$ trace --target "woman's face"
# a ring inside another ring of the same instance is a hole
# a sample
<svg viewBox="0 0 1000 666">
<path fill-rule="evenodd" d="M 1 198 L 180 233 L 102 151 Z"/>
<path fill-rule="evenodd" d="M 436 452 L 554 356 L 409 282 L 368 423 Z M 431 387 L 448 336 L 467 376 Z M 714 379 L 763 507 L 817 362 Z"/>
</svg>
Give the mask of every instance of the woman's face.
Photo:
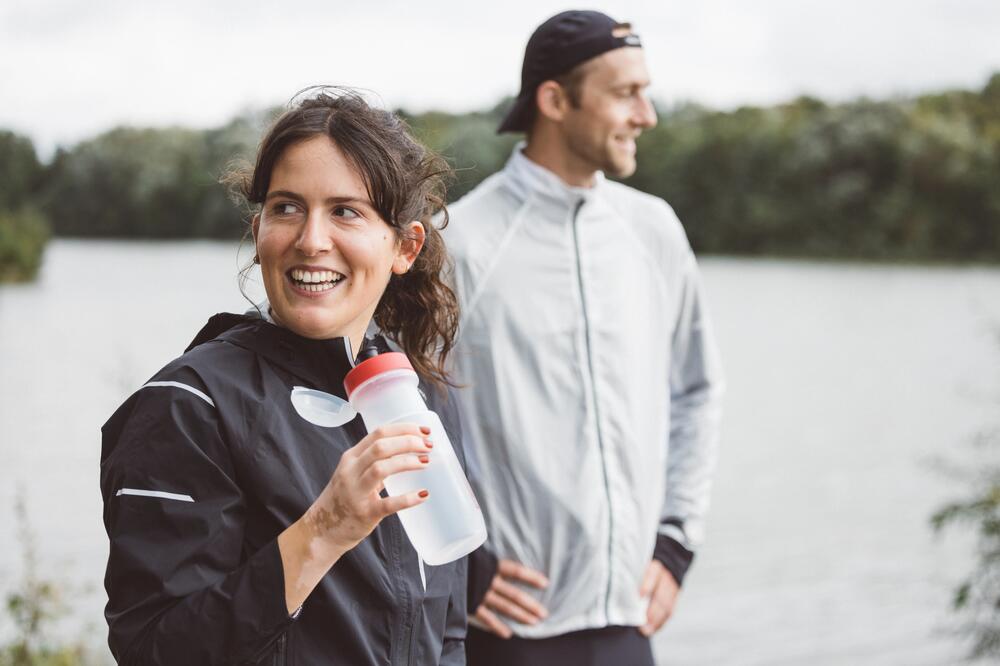
<svg viewBox="0 0 1000 666">
<path fill-rule="evenodd" d="M 275 322 L 307 338 L 322 339 L 345 336 L 351 340 L 355 355 L 392 273 L 404 273 L 416 257 L 423 243 L 423 225 L 412 221 L 408 229 L 418 240 L 400 243 L 394 230 L 380 217 L 371 203 L 361 176 L 331 139 L 320 135 L 288 146 L 275 164 L 263 208 L 252 224 L 263 280 Z"/>
</svg>

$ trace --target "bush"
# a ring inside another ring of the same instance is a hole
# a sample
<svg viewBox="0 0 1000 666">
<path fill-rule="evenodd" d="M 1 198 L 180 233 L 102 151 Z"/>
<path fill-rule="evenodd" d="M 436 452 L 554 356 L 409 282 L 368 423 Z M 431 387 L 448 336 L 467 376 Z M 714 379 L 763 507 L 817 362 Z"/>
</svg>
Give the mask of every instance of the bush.
<svg viewBox="0 0 1000 666">
<path fill-rule="evenodd" d="M 23 207 L 15 211 L 0 211 L 0 282 L 13 282 L 30 280 L 35 277 L 40 267 L 45 246 L 51 232 L 44 217 L 35 208 Z"/>
<path fill-rule="evenodd" d="M 962 630 L 972 641 L 971 658 L 989 657 L 1000 660 L 1000 432 L 981 435 L 977 440 L 977 459 L 974 467 L 959 472 L 958 476 L 972 487 L 966 498 L 943 505 L 931 518 L 932 527 L 939 532 L 952 524 L 964 524 L 973 528 L 977 536 L 976 564 L 974 569 L 955 591 L 952 604 L 964 620 Z"/>
<path fill-rule="evenodd" d="M 20 498 L 15 506 L 24 570 L 23 575 L 16 589 L 8 593 L 6 601 L 7 613 L 14 626 L 16 636 L 10 643 L 0 646 L 0 666 L 86 666 L 95 662 L 93 657 L 85 647 L 78 643 L 63 645 L 54 642 L 46 635 L 50 625 L 65 612 L 59 588 L 51 582 L 40 578 L 37 573 L 37 556 L 24 502 Z"/>
</svg>

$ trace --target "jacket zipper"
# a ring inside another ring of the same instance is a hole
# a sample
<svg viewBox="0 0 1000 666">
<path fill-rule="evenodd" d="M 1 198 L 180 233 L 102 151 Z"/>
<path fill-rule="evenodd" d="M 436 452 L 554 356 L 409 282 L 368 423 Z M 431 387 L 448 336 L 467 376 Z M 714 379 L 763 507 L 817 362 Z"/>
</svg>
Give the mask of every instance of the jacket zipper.
<svg viewBox="0 0 1000 666">
<path fill-rule="evenodd" d="M 286 646 L 287 640 L 287 633 L 282 633 L 278 640 L 275 652 L 274 666 L 286 666 L 287 662 Z"/>
<path fill-rule="evenodd" d="M 600 409 L 598 400 L 591 345 L 590 328 L 581 262 L 581 257 L 578 233 L 578 215 L 585 202 L 582 198 L 575 206 L 572 219 L 572 226 L 578 283 L 584 323 L 585 342 L 587 361 L 587 368 L 590 379 L 591 396 L 594 407 L 595 420 L 608 513 L 609 524 L 608 533 L 608 578 L 605 596 L 605 621 L 609 622 L 612 581 L 614 518 L 611 493 L 606 460 L 606 454 L 601 425 Z"/>
</svg>

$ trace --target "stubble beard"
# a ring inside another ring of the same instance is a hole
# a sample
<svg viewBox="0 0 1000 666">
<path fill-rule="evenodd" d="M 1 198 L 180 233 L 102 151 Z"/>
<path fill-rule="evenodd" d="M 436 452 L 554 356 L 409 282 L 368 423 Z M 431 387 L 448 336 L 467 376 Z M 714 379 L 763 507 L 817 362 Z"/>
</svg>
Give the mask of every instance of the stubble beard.
<svg viewBox="0 0 1000 666">
<path fill-rule="evenodd" d="M 566 144 L 569 151 L 579 160 L 595 172 L 600 171 L 610 176 L 618 178 L 626 178 L 632 175 L 636 169 L 636 161 L 634 156 L 626 156 L 616 157 L 614 149 L 606 144 L 594 144 L 580 138 L 575 139 L 571 138 Z"/>
</svg>

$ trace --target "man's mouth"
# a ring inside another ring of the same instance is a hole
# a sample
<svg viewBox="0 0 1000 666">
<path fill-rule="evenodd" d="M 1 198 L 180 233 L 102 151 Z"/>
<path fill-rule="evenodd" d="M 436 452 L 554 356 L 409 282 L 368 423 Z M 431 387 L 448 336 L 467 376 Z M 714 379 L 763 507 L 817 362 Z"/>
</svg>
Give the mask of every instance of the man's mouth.
<svg viewBox="0 0 1000 666">
<path fill-rule="evenodd" d="M 287 274 L 292 283 L 295 287 L 305 291 L 316 292 L 321 292 L 328 291 L 334 288 L 345 276 L 336 271 L 324 270 L 314 270 L 292 269 Z"/>
<path fill-rule="evenodd" d="M 629 152 L 635 152 L 636 146 L 636 137 L 626 136 L 620 136 L 615 138 L 619 145 Z"/>
</svg>

